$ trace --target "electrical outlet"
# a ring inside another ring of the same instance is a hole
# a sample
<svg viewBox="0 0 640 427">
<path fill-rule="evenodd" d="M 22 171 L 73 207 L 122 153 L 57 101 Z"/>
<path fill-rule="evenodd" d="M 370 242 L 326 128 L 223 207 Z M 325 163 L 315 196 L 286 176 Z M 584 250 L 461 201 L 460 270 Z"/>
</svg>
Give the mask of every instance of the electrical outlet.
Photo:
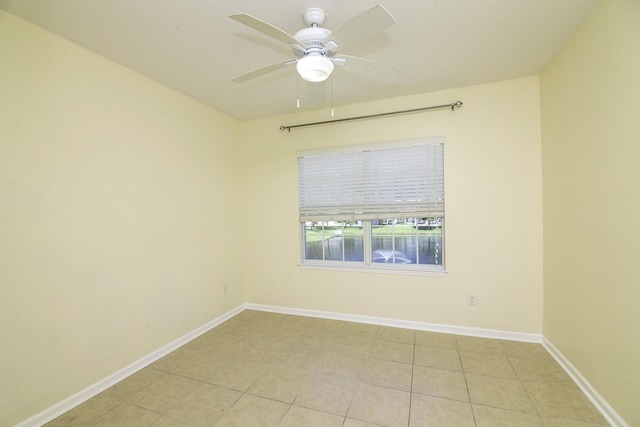
<svg viewBox="0 0 640 427">
<path fill-rule="evenodd" d="M 476 305 L 477 301 L 477 299 L 476 294 L 473 293 L 468 295 L 468 304 L 471 305 Z"/>
</svg>

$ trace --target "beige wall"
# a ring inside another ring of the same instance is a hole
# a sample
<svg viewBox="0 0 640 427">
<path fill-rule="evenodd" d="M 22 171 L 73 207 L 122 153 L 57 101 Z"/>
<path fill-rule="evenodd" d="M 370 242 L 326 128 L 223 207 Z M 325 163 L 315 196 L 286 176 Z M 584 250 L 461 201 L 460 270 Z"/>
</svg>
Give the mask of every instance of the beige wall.
<svg viewBox="0 0 640 427">
<path fill-rule="evenodd" d="M 631 426 L 640 426 L 640 311 L 637 304 L 640 299 L 640 263 L 638 257 L 640 246 L 640 125 L 640 3 L 636 0 L 604 0 L 592 15 L 541 75 L 542 98 L 544 205 L 544 334 L 573 364 Z"/>
<path fill-rule="evenodd" d="M 0 425 L 13 425 L 81 390 L 244 302 L 239 269 L 241 248 L 230 224 L 236 224 L 240 207 L 240 176 L 237 122 L 171 90 L 0 11 L 0 340 Z M 229 295 L 223 295 L 223 285 L 229 286 Z"/>
<path fill-rule="evenodd" d="M 246 236 L 245 271 L 247 302 L 415 321 L 533 333 L 542 333 L 542 201 L 539 81 L 536 76 L 522 79 L 336 108 L 337 118 L 462 101 L 464 105 L 460 110 L 431 112 L 293 130 L 289 133 L 279 131 L 279 125 L 330 119 L 327 111 L 258 120 L 243 123 L 243 203 L 244 223 L 249 225 Z M 424 137 L 445 135 L 446 241 L 447 277 L 432 277 L 308 270 L 299 269 L 299 231 L 297 205 L 297 174 L 296 151 L 305 149 Z M 467 304 L 468 293 L 477 293 L 478 305 Z"/>
</svg>

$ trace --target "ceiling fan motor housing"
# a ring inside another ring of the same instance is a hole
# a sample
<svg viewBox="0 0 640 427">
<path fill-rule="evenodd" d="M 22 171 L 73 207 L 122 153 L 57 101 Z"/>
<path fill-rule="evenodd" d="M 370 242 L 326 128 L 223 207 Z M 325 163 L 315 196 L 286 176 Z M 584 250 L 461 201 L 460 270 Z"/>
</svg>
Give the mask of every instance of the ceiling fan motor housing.
<svg viewBox="0 0 640 427">
<path fill-rule="evenodd" d="M 294 37 L 307 47 L 305 52 L 301 52 L 297 49 L 293 48 L 294 53 L 299 57 L 314 51 L 320 52 L 325 47 L 323 42 L 327 36 L 332 32 L 327 29 L 319 27 L 308 27 L 310 28 L 305 28 L 297 32 Z"/>
<path fill-rule="evenodd" d="M 292 44 L 291 45 L 293 52 L 298 58 L 305 56 L 311 53 L 321 53 L 324 49 L 324 41 L 331 31 L 322 27 L 326 17 L 326 12 L 319 8 L 309 8 L 303 13 L 304 21 L 309 27 L 303 29 L 294 34 L 294 38 L 301 42 L 306 48 L 303 52 L 298 45 Z"/>
</svg>

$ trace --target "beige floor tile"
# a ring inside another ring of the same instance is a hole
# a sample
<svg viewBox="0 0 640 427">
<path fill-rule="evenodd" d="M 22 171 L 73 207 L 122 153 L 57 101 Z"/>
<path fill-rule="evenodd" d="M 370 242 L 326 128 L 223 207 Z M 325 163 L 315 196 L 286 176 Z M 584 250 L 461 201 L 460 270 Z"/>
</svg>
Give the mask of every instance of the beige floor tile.
<svg viewBox="0 0 640 427">
<path fill-rule="evenodd" d="M 412 365 L 390 361 L 374 359 L 368 359 L 361 376 L 361 381 L 369 384 L 407 391 L 411 391 L 412 377 L 412 373 L 413 369 Z"/>
<path fill-rule="evenodd" d="M 217 427 L 268 427 L 277 426 L 289 408 L 288 404 L 264 398 L 246 394 L 236 402 L 226 414 L 214 425 Z"/>
<path fill-rule="evenodd" d="M 505 409 L 530 414 L 537 414 L 532 402 L 520 381 L 472 374 L 465 374 L 471 402 L 475 404 Z"/>
<path fill-rule="evenodd" d="M 416 331 L 414 330 L 400 328 L 381 326 L 378 331 L 376 338 L 379 340 L 398 342 L 408 344 L 414 344 L 415 342 Z"/>
<path fill-rule="evenodd" d="M 224 331 L 237 329 L 238 326 L 246 320 L 242 314 L 244 313 L 240 313 L 227 320 L 220 325 L 215 328 L 216 331 L 220 332 Z"/>
<path fill-rule="evenodd" d="M 416 345 L 414 349 L 414 364 L 417 365 L 462 372 L 462 367 L 459 352 L 457 351 L 444 348 Z"/>
<path fill-rule="evenodd" d="M 415 342 L 416 345 L 420 345 L 434 347 L 450 349 L 454 350 L 458 350 L 456 335 L 450 334 L 441 333 L 425 331 L 416 331 Z"/>
<path fill-rule="evenodd" d="M 414 366 L 412 392 L 466 402 L 469 402 L 469 396 L 463 373 L 459 372 L 440 369 L 418 366 Z"/>
<path fill-rule="evenodd" d="M 339 335 L 336 339 L 330 349 L 330 350 L 349 354 L 368 355 L 371 351 L 374 344 L 374 336 L 364 335 Z"/>
<path fill-rule="evenodd" d="M 317 319 L 311 317 L 290 315 L 285 317 L 278 323 L 278 327 L 281 328 L 293 329 L 302 331 L 303 330 L 311 328 Z"/>
<path fill-rule="evenodd" d="M 236 360 L 228 365 L 217 370 L 207 381 L 211 383 L 222 387 L 226 387 L 235 390 L 244 392 L 247 390 L 269 369 L 270 365 L 263 363 L 244 360 Z"/>
<path fill-rule="evenodd" d="M 276 326 L 275 328 L 269 331 L 261 337 L 261 341 L 277 342 L 283 344 L 293 344 L 303 333 L 303 331 L 299 329 L 293 329 L 286 327 Z"/>
<path fill-rule="evenodd" d="M 147 410 L 137 406 L 126 403 L 121 404 L 96 420 L 88 424 L 87 427 L 97 427 L 102 426 L 106 427 L 121 426 L 128 426 L 135 427 L 150 426 L 162 416 L 160 414 Z"/>
<path fill-rule="evenodd" d="M 199 336 L 185 344 L 181 349 L 197 350 L 198 351 L 213 351 L 212 343 L 217 342 L 223 344 L 232 345 L 238 342 L 238 339 L 233 336 L 233 335 L 221 332 L 215 328 Z"/>
<path fill-rule="evenodd" d="M 201 358 L 194 361 L 205 363 L 209 363 L 219 365 L 227 363 L 237 359 L 237 357 L 224 351 L 224 349 L 217 349 L 219 350 L 208 352 L 203 352 Z"/>
<path fill-rule="evenodd" d="M 365 422 L 358 420 L 347 418 L 346 417 L 343 427 L 380 427 L 380 424 L 374 424 Z"/>
<path fill-rule="evenodd" d="M 242 339 L 242 332 L 236 332 L 232 335 L 210 332 L 207 336 L 204 335 L 196 339 L 185 345 L 185 348 L 208 353 L 223 351 L 228 354 L 241 354 L 246 351 L 251 347 L 251 343 Z M 236 335 L 240 333 L 240 337 Z"/>
<path fill-rule="evenodd" d="M 238 320 L 238 329 L 247 330 L 261 330 L 273 328 L 278 322 L 278 316 L 273 313 L 264 312 L 248 310 L 246 310 L 233 317 Z"/>
<path fill-rule="evenodd" d="M 121 400 L 126 400 L 132 397 L 137 392 L 166 375 L 164 372 L 148 367 L 146 367 L 123 380 L 106 390 L 102 394 L 111 396 Z"/>
<path fill-rule="evenodd" d="M 247 309 L 237 314 L 230 319 L 229 319 L 224 323 L 241 323 L 249 320 L 254 316 L 258 314 L 259 313 L 255 310 Z"/>
<path fill-rule="evenodd" d="M 162 416 L 150 426 L 155 427 L 185 427 L 185 423 L 184 420 L 180 420 L 172 418 L 166 416 Z"/>
<path fill-rule="evenodd" d="M 501 341 L 500 343 L 504 351 L 508 357 L 514 357 L 522 359 L 532 359 L 552 362 L 555 360 L 542 345 L 537 343 L 531 343 L 511 341 Z"/>
<path fill-rule="evenodd" d="M 284 344 L 281 346 L 270 342 L 268 343 L 259 342 L 255 343 L 255 344 L 241 356 L 244 359 L 251 361 L 268 364 L 273 364 L 282 354 L 288 350 L 289 346 L 288 344 Z"/>
<path fill-rule="evenodd" d="M 501 345 L 501 341 L 499 340 L 466 336 L 457 336 L 458 350 L 463 351 L 480 353 L 497 355 L 502 356 L 506 355 Z"/>
<path fill-rule="evenodd" d="M 468 403 L 412 393 L 410 420 L 409 427 L 428 427 L 435 426 L 458 427 L 475 427 L 474 419 L 470 403 Z"/>
<path fill-rule="evenodd" d="M 302 333 L 302 331 L 296 331 L 296 334 L 291 336 L 290 339 L 284 339 L 280 340 L 276 339 L 268 339 L 264 337 L 257 341 L 252 344 L 250 351 L 253 350 L 258 349 L 265 352 L 281 353 L 286 351 L 294 345 L 295 339 L 293 339 L 294 335 L 297 339 Z"/>
<path fill-rule="evenodd" d="M 233 320 L 235 318 L 231 318 L 219 325 L 214 328 L 215 331 L 219 333 L 232 334 L 237 328 L 239 324 Z"/>
<path fill-rule="evenodd" d="M 542 418 L 544 427 L 598 427 L 603 426 L 602 424 L 598 425 L 598 424 L 585 423 L 563 419 L 549 418 Z M 604 426 L 609 426 L 609 424 L 604 424 Z"/>
<path fill-rule="evenodd" d="M 165 356 L 148 366 L 150 368 L 165 372 L 170 372 L 182 364 L 188 361 L 197 361 L 202 359 L 206 353 L 202 351 L 196 350 L 183 346 Z"/>
<path fill-rule="evenodd" d="M 250 341 L 245 341 L 238 338 L 233 338 L 236 340 L 235 344 L 223 345 L 220 343 L 212 343 L 212 348 L 207 350 L 207 353 L 216 353 L 221 352 L 233 358 L 243 357 L 249 351 L 250 351 L 254 344 L 254 342 Z"/>
<path fill-rule="evenodd" d="M 408 392 L 369 385 L 361 383 L 346 417 L 366 422 L 392 427 L 399 426 L 406 427 L 408 423 L 410 403 L 410 393 Z"/>
<path fill-rule="evenodd" d="M 285 415 L 282 420 L 277 426 L 281 427 L 342 427 L 344 419 L 345 417 L 296 406 L 292 406 Z"/>
<path fill-rule="evenodd" d="M 171 418 L 195 425 L 210 425 L 221 419 L 243 394 L 233 390 L 204 383 L 200 383 L 200 387 L 188 395 L 177 401 L 173 408 L 167 411 L 166 415 Z"/>
<path fill-rule="evenodd" d="M 316 349 L 320 351 L 325 351 L 329 349 L 333 344 L 336 339 L 336 335 L 331 333 L 316 333 L 314 334 L 308 331 L 306 331 L 300 335 L 294 343 L 294 346 L 302 347 L 307 348 Z"/>
<path fill-rule="evenodd" d="M 535 415 L 527 414 L 479 405 L 473 405 L 473 409 L 477 427 L 543 427 L 542 419 Z"/>
<path fill-rule="evenodd" d="M 341 334 L 347 322 L 337 320 L 329 319 L 324 319 L 318 318 L 313 320 L 311 325 L 306 329 L 313 334 L 323 334 L 328 333 L 337 334 Z"/>
<path fill-rule="evenodd" d="M 72 427 L 79 426 L 83 426 L 105 414 L 122 403 L 122 401 L 104 393 L 102 393 L 91 399 L 90 399 L 48 423 L 46 427 L 58 427 L 67 426 Z"/>
<path fill-rule="evenodd" d="M 354 397 L 358 386 L 357 382 L 334 377 L 318 375 L 314 375 L 304 386 L 295 400 L 294 405 L 300 406 L 342 416 L 345 416 Z"/>
<path fill-rule="evenodd" d="M 351 335 L 360 335 L 372 337 L 375 337 L 380 327 L 376 325 L 352 322 L 347 322 L 343 330 L 342 329 L 342 334 Z"/>
<path fill-rule="evenodd" d="M 371 357 L 378 359 L 403 363 L 412 364 L 413 360 L 414 345 L 396 342 L 380 340 L 376 340 L 371 352 Z"/>
<path fill-rule="evenodd" d="M 264 329 L 238 329 L 233 333 L 233 337 L 244 343 L 254 343 L 259 340 L 260 340 L 268 333 L 274 329 L 272 328 L 266 328 Z"/>
<path fill-rule="evenodd" d="M 573 382 L 565 371 L 561 368 L 559 364 L 554 361 L 537 360 L 514 358 L 510 358 L 510 361 L 519 378 L 523 381 L 542 382 L 551 382 L 573 384 Z"/>
<path fill-rule="evenodd" d="M 499 356 L 488 354 L 467 352 L 461 351 L 460 356 L 464 372 L 469 373 L 509 379 L 516 379 L 518 378 L 509 360 L 506 356 Z"/>
<path fill-rule="evenodd" d="M 258 316 L 253 316 L 249 318 L 241 319 L 242 320 L 239 324 L 235 332 L 241 331 L 245 331 L 262 332 L 263 334 L 272 329 L 274 329 L 280 320 L 276 317 L 271 316 L 262 314 Z"/>
<path fill-rule="evenodd" d="M 172 374 L 168 374 L 133 395 L 129 400 L 130 403 L 160 414 L 165 414 L 178 402 L 197 389 L 201 383 L 197 381 Z"/>
<path fill-rule="evenodd" d="M 316 368 L 315 372 L 319 374 L 338 377 L 351 380 L 358 380 L 363 370 L 366 359 L 366 356 L 362 355 L 352 355 L 352 354 L 329 351 L 324 354 Z"/>
<path fill-rule="evenodd" d="M 220 369 L 231 363 L 227 357 L 219 354 L 217 358 L 212 356 L 206 359 L 202 359 L 197 361 L 185 361 L 170 372 L 173 374 L 182 376 L 200 381 L 206 381 L 210 378 Z"/>
<path fill-rule="evenodd" d="M 311 372 L 315 370 L 322 359 L 324 354 L 323 351 L 313 348 L 292 346 L 286 351 L 280 354 L 273 363 L 274 365 L 291 369 L 300 370 Z"/>
<path fill-rule="evenodd" d="M 239 334 L 238 337 L 259 337 L 263 336 L 270 331 L 276 328 L 276 322 L 270 321 L 265 322 L 248 322 L 245 324 L 240 326 L 234 333 L 234 335 Z M 251 332 L 251 334 L 245 334 L 242 332 Z"/>
<path fill-rule="evenodd" d="M 269 371 L 252 385 L 247 392 L 253 395 L 255 395 L 291 404 L 309 378 L 309 372 L 301 371 L 278 367 L 272 367 Z"/>
<path fill-rule="evenodd" d="M 542 417 L 559 418 L 600 425 L 609 425 L 604 418 L 577 386 L 573 384 L 553 383 L 525 382 L 524 386 L 529 394 L 538 412 Z"/>
</svg>

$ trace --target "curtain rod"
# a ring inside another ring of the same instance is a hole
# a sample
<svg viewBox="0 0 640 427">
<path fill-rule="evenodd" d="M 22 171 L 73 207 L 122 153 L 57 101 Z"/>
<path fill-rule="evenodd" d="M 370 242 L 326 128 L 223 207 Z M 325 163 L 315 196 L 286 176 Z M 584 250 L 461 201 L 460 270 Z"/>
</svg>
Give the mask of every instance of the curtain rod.
<svg viewBox="0 0 640 427">
<path fill-rule="evenodd" d="M 402 114 L 449 108 L 453 111 L 464 104 L 460 101 L 455 102 L 455 103 L 433 106 L 412 109 L 382 113 L 353 117 L 323 121 L 291 125 L 283 125 L 278 128 L 282 131 L 286 130 L 289 132 L 294 128 L 304 127 L 336 123 L 357 120 L 374 118 Z"/>
</svg>

